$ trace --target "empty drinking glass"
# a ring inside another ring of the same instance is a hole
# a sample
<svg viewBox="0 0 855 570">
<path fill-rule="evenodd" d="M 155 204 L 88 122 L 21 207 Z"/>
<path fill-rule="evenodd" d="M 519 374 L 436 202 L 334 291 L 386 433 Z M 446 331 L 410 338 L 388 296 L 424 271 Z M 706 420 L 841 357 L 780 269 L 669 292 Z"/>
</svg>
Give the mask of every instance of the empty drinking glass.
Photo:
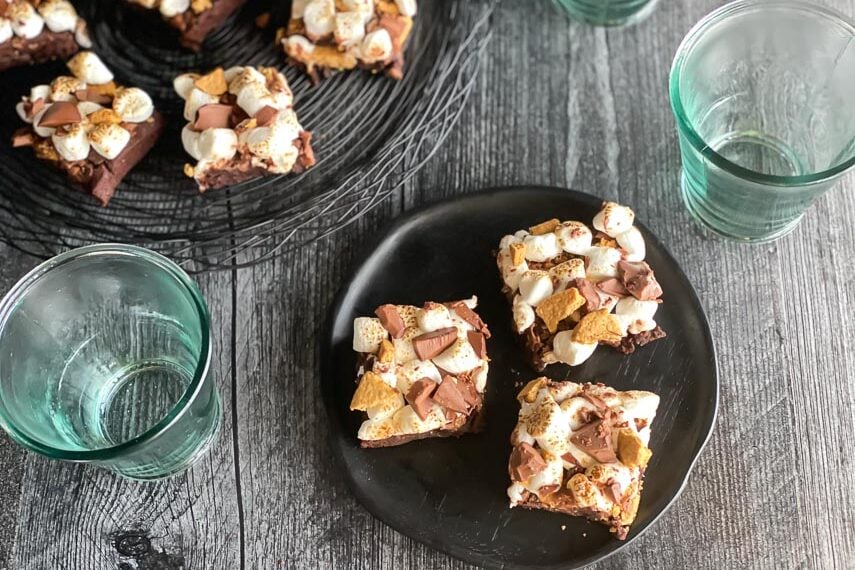
<svg viewBox="0 0 855 570">
<path fill-rule="evenodd" d="M 155 479 L 175 474 L 189 467 L 216 436 L 222 410 L 215 384 L 208 372 L 211 355 L 210 323 L 207 308 L 199 290 L 183 270 L 164 257 L 139 247 L 107 244 L 75 249 L 45 262 L 20 280 L 0 303 L 0 424 L 16 442 L 35 452 L 57 459 L 95 463 L 132 479 Z"/>
<path fill-rule="evenodd" d="M 855 162 L 855 27 L 851 21 L 828 8 L 799 1 L 779 0 L 742 0 L 726 5 L 707 16 L 690 31 L 678 49 L 670 77 L 670 97 L 678 128 L 683 165 L 682 190 L 687 209 L 699 222 L 722 235 L 746 241 L 762 242 L 775 239 L 791 231 L 814 200 L 833 185 Z"/>
</svg>

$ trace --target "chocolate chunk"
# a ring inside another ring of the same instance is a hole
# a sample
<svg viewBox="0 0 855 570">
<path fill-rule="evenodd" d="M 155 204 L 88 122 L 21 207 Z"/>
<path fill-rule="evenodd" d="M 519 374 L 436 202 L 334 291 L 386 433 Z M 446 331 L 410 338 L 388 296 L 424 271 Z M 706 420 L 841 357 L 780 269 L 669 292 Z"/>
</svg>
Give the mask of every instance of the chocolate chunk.
<svg viewBox="0 0 855 570">
<path fill-rule="evenodd" d="M 433 395 L 433 400 L 442 407 L 452 411 L 459 412 L 464 414 L 468 412 L 468 406 L 454 379 L 449 376 L 444 376 L 441 383 Z"/>
<path fill-rule="evenodd" d="M 88 101 L 103 105 L 110 103 L 113 99 L 109 94 L 103 93 L 95 87 L 89 86 L 85 89 L 76 91 L 75 94 L 76 98 L 80 101 Z"/>
<path fill-rule="evenodd" d="M 593 405 L 601 412 L 605 412 L 608 408 L 607 404 L 600 398 L 592 394 L 582 392 L 581 396 L 587 400 Z"/>
<path fill-rule="evenodd" d="M 570 452 L 567 452 L 562 455 L 561 456 L 561 460 L 562 459 L 568 463 L 576 467 L 581 467 L 581 465 L 576 459 Z"/>
<path fill-rule="evenodd" d="M 450 308 L 463 320 L 472 326 L 477 331 L 482 333 L 486 338 L 490 338 L 491 334 L 487 326 L 477 313 L 470 308 L 462 301 L 459 301 L 452 304 Z"/>
<path fill-rule="evenodd" d="M 634 352 L 636 348 L 642 346 L 666 336 L 665 331 L 658 326 L 654 329 L 627 336 L 623 338 L 619 344 L 613 345 L 615 349 L 624 354 L 630 354 Z"/>
<path fill-rule="evenodd" d="M 587 424 L 574 433 L 569 439 L 572 443 L 601 463 L 612 463 L 618 461 L 612 445 L 611 438 L 611 430 L 610 425 L 603 420 L 597 420 Z"/>
<path fill-rule="evenodd" d="M 82 118 L 78 109 L 75 103 L 68 101 L 55 102 L 45 111 L 40 120 L 38 126 L 43 127 L 53 128 L 65 125 L 81 122 Z"/>
<path fill-rule="evenodd" d="M 25 113 L 28 118 L 32 118 L 37 114 L 44 108 L 45 104 L 44 98 L 39 98 L 34 101 L 25 101 L 23 105 Z"/>
<path fill-rule="evenodd" d="M 510 457 L 509 470 L 512 481 L 520 482 L 524 482 L 545 469 L 547 465 L 537 450 L 528 443 L 522 443 L 514 448 Z"/>
<path fill-rule="evenodd" d="M 638 299 L 643 301 L 650 300 L 657 300 L 662 294 L 662 290 L 654 275 L 652 270 L 646 262 L 638 262 L 620 261 L 618 264 L 618 270 L 622 280 L 627 290 Z"/>
<path fill-rule="evenodd" d="M 23 147 L 32 146 L 35 141 L 35 135 L 31 130 L 27 128 L 23 128 L 16 131 L 13 135 L 12 143 L 13 147 Z"/>
<path fill-rule="evenodd" d="M 195 121 L 192 128 L 196 131 L 203 131 L 210 128 L 230 128 L 230 118 L 232 114 L 232 105 L 220 104 L 207 104 L 198 109 Z"/>
<path fill-rule="evenodd" d="M 605 294 L 617 297 L 624 297 L 628 295 L 628 292 L 621 281 L 615 278 L 610 278 L 598 283 L 596 287 Z"/>
<path fill-rule="evenodd" d="M 412 407 L 421 420 L 425 420 L 433 404 L 431 397 L 437 387 L 436 382 L 426 377 L 415 382 L 410 388 L 405 397 L 406 400 Z"/>
<path fill-rule="evenodd" d="M 457 376 L 457 386 L 461 393 L 466 403 L 472 408 L 476 407 L 480 404 L 481 398 L 469 373 L 463 373 Z"/>
<path fill-rule="evenodd" d="M 487 357 L 486 343 L 484 335 L 478 332 L 468 331 L 467 334 L 467 338 L 475 353 L 479 358 L 484 359 Z"/>
<path fill-rule="evenodd" d="M 275 119 L 279 112 L 276 108 L 269 106 L 265 106 L 257 112 L 255 116 L 256 121 L 258 126 L 265 127 L 270 125 Z"/>
<path fill-rule="evenodd" d="M 601 297 L 594 283 L 588 279 L 582 278 L 576 278 L 576 287 L 585 299 L 586 303 L 585 310 L 588 312 L 592 312 L 597 310 L 601 303 Z"/>
<path fill-rule="evenodd" d="M 621 487 L 619 483 L 618 483 L 613 480 L 606 486 L 610 494 L 614 503 L 620 505 L 622 497 Z"/>
<path fill-rule="evenodd" d="M 380 321 L 382 326 L 390 333 L 393 338 L 402 338 L 405 328 L 403 320 L 394 305 L 386 304 L 376 308 L 375 313 Z"/>
<path fill-rule="evenodd" d="M 454 343 L 457 338 L 457 329 L 453 327 L 448 327 L 420 335 L 412 339 L 413 348 L 417 356 L 422 360 L 428 360 L 438 355 Z"/>
</svg>

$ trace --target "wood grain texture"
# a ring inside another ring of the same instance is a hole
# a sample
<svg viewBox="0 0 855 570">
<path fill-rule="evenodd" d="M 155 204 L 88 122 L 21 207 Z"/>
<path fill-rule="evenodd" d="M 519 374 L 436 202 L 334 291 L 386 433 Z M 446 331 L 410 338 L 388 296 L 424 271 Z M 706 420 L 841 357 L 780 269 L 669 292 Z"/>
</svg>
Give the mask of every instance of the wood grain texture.
<svg viewBox="0 0 855 570">
<path fill-rule="evenodd" d="M 679 153 L 667 95 L 667 75 L 676 46 L 692 24 L 722 1 L 667 0 L 642 24 L 624 29 L 600 29 L 567 22 L 546 0 L 504 1 L 493 19 L 494 37 L 484 58 L 477 92 L 445 146 L 401 193 L 340 234 L 270 264 L 246 271 L 208 275 L 199 279 L 214 316 L 215 360 L 213 367 L 225 405 L 224 427 L 215 450 L 186 475 L 158 484 L 131 484 L 91 467 L 50 462 L 0 442 L 0 569 L 339 568 L 343 569 L 464 568 L 463 564 L 394 532 L 368 514 L 346 490 L 326 447 L 327 432 L 318 390 L 319 338 L 333 293 L 343 285 L 352 260 L 376 231 L 405 209 L 494 185 L 533 183 L 569 186 L 630 204 L 673 253 L 695 285 L 707 310 L 718 349 L 722 386 L 720 414 L 715 433 L 680 499 L 644 537 L 595 568 L 855 568 L 855 376 L 854 330 L 844 324 L 855 303 L 853 281 L 855 181 L 852 175 L 818 202 L 795 232 L 774 244 L 750 247 L 714 239 L 690 221 L 679 197 Z M 6 263 L 0 270 L 0 284 L 5 290 L 32 262 L 0 247 Z M 151 542 L 149 553 L 135 558 L 119 554 L 116 542 L 140 535 Z M 855 16 L 855 0 L 828 0 L 841 11 Z"/>
</svg>

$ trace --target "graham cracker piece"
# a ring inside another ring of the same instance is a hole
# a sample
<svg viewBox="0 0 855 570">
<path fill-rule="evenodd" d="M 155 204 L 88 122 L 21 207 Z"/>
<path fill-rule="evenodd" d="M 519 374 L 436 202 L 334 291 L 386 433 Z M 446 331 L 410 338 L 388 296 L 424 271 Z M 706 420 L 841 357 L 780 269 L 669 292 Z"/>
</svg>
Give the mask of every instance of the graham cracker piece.
<svg viewBox="0 0 855 570">
<path fill-rule="evenodd" d="M 544 377 L 541 377 L 529 382 L 519 393 L 517 397 L 518 401 L 523 402 L 531 403 L 535 401 L 537 394 L 541 388 L 547 384 L 548 380 Z"/>
<path fill-rule="evenodd" d="M 623 337 L 623 330 L 619 320 L 606 309 L 601 309 L 587 314 L 583 317 L 573 331 L 573 341 L 584 344 L 591 344 L 599 342 L 614 343 L 620 342 Z"/>
<path fill-rule="evenodd" d="M 377 359 L 380 363 L 387 364 L 393 362 L 395 353 L 394 344 L 387 339 L 381 340 L 381 342 L 377 357 Z"/>
<path fill-rule="evenodd" d="M 621 428 L 618 433 L 617 455 L 621 462 L 628 467 L 636 467 L 645 468 L 649 460 L 652 456 L 652 451 L 647 447 L 643 443 L 634 430 L 630 428 Z"/>
<path fill-rule="evenodd" d="M 520 242 L 521 243 L 512 243 L 510 246 L 511 259 L 514 266 L 520 265 L 525 259 L 525 253 L 526 249 L 525 244 Z"/>
<path fill-rule="evenodd" d="M 90 123 L 95 124 L 101 124 L 105 123 L 118 124 L 122 122 L 121 117 L 113 109 L 102 108 L 92 113 L 87 117 Z"/>
<path fill-rule="evenodd" d="M 529 233 L 532 235 L 542 235 L 550 233 L 554 231 L 561 223 L 558 219 L 554 218 L 533 226 L 529 228 Z"/>
<path fill-rule="evenodd" d="M 200 77 L 194 81 L 194 86 L 208 94 L 215 96 L 220 96 L 228 91 L 228 85 L 224 75 L 224 71 L 220 66 L 209 73 Z"/>
<path fill-rule="evenodd" d="M 363 375 L 353 396 L 350 406 L 350 410 L 356 410 L 367 411 L 369 407 L 381 406 L 397 399 L 398 392 L 384 381 L 378 374 L 369 371 Z"/>
<path fill-rule="evenodd" d="M 564 319 L 569 317 L 586 303 L 584 296 L 574 287 L 554 294 L 539 304 L 536 309 L 536 313 L 545 323 L 550 333 L 557 333 L 558 325 Z"/>
</svg>

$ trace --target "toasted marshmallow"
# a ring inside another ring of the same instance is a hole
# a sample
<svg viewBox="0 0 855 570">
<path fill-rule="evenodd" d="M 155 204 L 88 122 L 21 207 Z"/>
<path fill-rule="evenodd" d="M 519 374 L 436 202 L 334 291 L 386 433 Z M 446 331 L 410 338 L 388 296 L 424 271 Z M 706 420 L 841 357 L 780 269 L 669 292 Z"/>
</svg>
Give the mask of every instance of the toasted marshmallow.
<svg viewBox="0 0 855 570">
<path fill-rule="evenodd" d="M 425 308 L 418 309 L 416 316 L 418 325 L 424 332 L 431 332 L 439 329 L 454 326 L 448 308 L 441 304 L 437 303 L 431 303 Z"/>
<path fill-rule="evenodd" d="M 582 397 L 572 397 L 561 402 L 560 406 L 564 413 L 564 417 L 568 422 L 570 429 L 574 431 L 579 429 L 583 426 L 588 423 L 590 416 L 597 410 L 590 401 Z"/>
<path fill-rule="evenodd" d="M 103 108 L 103 106 L 97 103 L 90 101 L 82 101 L 77 104 L 78 110 L 83 118 Z"/>
<path fill-rule="evenodd" d="M 613 202 L 605 202 L 601 210 L 597 213 L 593 219 L 593 225 L 595 229 L 604 233 L 613 238 L 622 233 L 628 230 L 632 227 L 634 220 L 634 212 L 629 208 Z"/>
<path fill-rule="evenodd" d="M 381 62 L 385 61 L 392 55 L 393 47 L 391 37 L 388 31 L 384 28 L 380 28 L 367 34 L 363 40 L 360 52 L 361 59 L 368 63 Z"/>
<path fill-rule="evenodd" d="M 113 74 L 102 61 L 94 52 L 86 51 L 81 51 L 67 62 L 67 66 L 75 77 L 88 84 L 99 85 L 107 83 L 113 80 Z"/>
<path fill-rule="evenodd" d="M 408 17 L 412 17 L 416 15 L 417 11 L 417 5 L 416 0 L 395 0 L 395 3 L 398 9 L 401 14 Z"/>
<path fill-rule="evenodd" d="M 660 304 L 655 301 L 641 301 L 632 296 L 628 296 L 618 301 L 615 308 L 615 314 L 630 334 L 636 334 L 656 328 L 656 323 L 653 318 Z"/>
<path fill-rule="evenodd" d="M 334 37 L 337 43 L 344 46 L 349 46 L 355 44 L 364 38 L 365 34 L 365 24 L 362 15 L 356 12 L 341 12 L 335 15 Z"/>
<path fill-rule="evenodd" d="M 508 249 L 503 249 L 497 257 L 497 263 L 502 274 L 503 280 L 506 286 L 514 292 L 518 289 L 520 280 L 523 274 L 528 271 L 528 263 L 524 261 L 518 265 L 513 265 L 512 257 Z"/>
<path fill-rule="evenodd" d="M 83 19 L 78 19 L 77 23 L 75 27 L 74 35 L 76 43 L 82 48 L 89 49 L 93 46 L 89 34 L 87 24 Z"/>
<path fill-rule="evenodd" d="M 548 272 L 540 270 L 529 270 L 524 273 L 519 282 L 519 292 L 523 301 L 529 305 L 536 306 L 541 302 L 553 294 L 553 284 Z"/>
<path fill-rule="evenodd" d="M 195 82 L 199 77 L 199 75 L 194 73 L 185 73 L 175 77 L 173 81 L 173 87 L 175 91 L 181 98 L 185 100 L 189 97 L 190 93 L 195 86 Z"/>
<path fill-rule="evenodd" d="M 592 245 L 592 231 L 584 224 L 577 221 L 568 221 L 561 224 L 554 232 L 558 238 L 560 246 L 565 252 L 577 255 L 585 255 L 587 251 Z"/>
<path fill-rule="evenodd" d="M 283 45 L 287 54 L 292 57 L 298 60 L 303 60 L 313 53 L 315 46 L 310 40 L 301 35 L 292 35 L 282 40 Z"/>
<path fill-rule="evenodd" d="M 549 233 L 540 235 L 529 235 L 523 241 L 525 245 L 525 258 L 530 261 L 541 262 L 547 261 L 559 255 L 561 251 L 557 237 L 554 233 Z"/>
<path fill-rule="evenodd" d="M 533 308 L 523 300 L 520 295 L 515 295 L 512 308 L 514 324 L 518 333 L 521 333 L 528 329 L 535 322 L 535 313 Z"/>
<path fill-rule="evenodd" d="M 12 28 L 11 23 L 8 19 L 0 18 L 0 43 L 3 43 L 11 39 L 14 34 Z"/>
<path fill-rule="evenodd" d="M 433 362 L 439 367 L 452 374 L 457 374 L 475 369 L 481 365 L 482 361 L 476 354 L 472 346 L 466 338 L 459 338 L 450 347 L 440 354 L 433 358 Z"/>
<path fill-rule="evenodd" d="M 73 32 L 77 26 L 78 16 L 72 4 L 66 0 L 48 0 L 43 2 L 38 6 L 38 10 L 49 30 L 56 33 L 65 32 Z"/>
<path fill-rule="evenodd" d="M 309 0 L 293 0 L 291 8 L 291 17 L 294 19 L 302 19 L 306 5 L 307 5 Z"/>
<path fill-rule="evenodd" d="M 31 88 L 29 96 L 30 101 L 34 101 L 41 98 L 46 101 L 50 98 L 51 92 L 51 87 L 48 85 L 37 85 Z"/>
<path fill-rule="evenodd" d="M 299 152 L 297 148 L 293 146 L 287 146 L 284 151 L 273 155 L 271 159 L 272 165 L 269 169 L 274 173 L 284 174 L 290 172 L 293 168 L 299 156 Z"/>
<path fill-rule="evenodd" d="M 224 77 L 227 83 L 231 83 L 233 79 L 243 72 L 245 66 L 234 66 L 224 70 Z"/>
<path fill-rule="evenodd" d="M 257 127 L 246 132 L 245 141 L 250 152 L 254 155 L 260 158 L 269 159 L 285 150 L 285 145 L 281 144 L 281 139 L 275 136 L 275 130 L 270 127 Z"/>
<path fill-rule="evenodd" d="M 404 398 L 402 394 L 395 392 L 394 396 L 386 400 L 382 403 L 374 406 L 369 406 L 366 410 L 369 420 L 382 420 L 390 417 L 398 410 L 402 408 L 405 404 Z"/>
<path fill-rule="evenodd" d="M 199 150 L 199 140 L 201 133 L 193 130 L 189 124 L 182 129 L 181 137 L 183 146 L 186 152 L 196 160 L 201 160 L 202 156 Z"/>
<path fill-rule="evenodd" d="M 538 413 L 528 417 L 527 430 L 537 441 L 541 448 L 558 457 L 568 450 L 567 439 L 570 433 L 569 425 L 563 413 L 558 404 L 550 398 L 543 401 L 539 408 Z M 536 417 L 538 421 L 530 421 Z"/>
<path fill-rule="evenodd" d="M 507 491 L 507 494 L 509 498 L 511 507 L 517 506 L 519 504 L 523 501 L 523 494 L 527 489 L 521 483 L 517 482 L 512 482 Z"/>
<path fill-rule="evenodd" d="M 237 96 L 242 90 L 251 84 L 257 84 L 266 88 L 266 77 L 256 69 L 247 65 L 240 70 L 229 82 L 228 88 L 230 93 Z"/>
<path fill-rule="evenodd" d="M 89 133 L 89 140 L 93 149 L 100 155 L 109 160 L 116 158 L 124 149 L 130 140 L 132 134 L 118 124 L 104 123 L 95 126 Z"/>
<path fill-rule="evenodd" d="M 480 368 L 476 372 L 473 377 L 473 381 L 476 389 L 479 393 L 483 393 L 486 387 L 486 383 L 489 371 L 489 365 L 487 361 L 484 361 Z"/>
<path fill-rule="evenodd" d="M 171 18 L 188 10 L 190 6 L 190 0 L 160 0 L 159 10 L 164 17 Z"/>
<path fill-rule="evenodd" d="M 86 159 L 90 151 L 90 144 L 88 139 L 86 130 L 83 123 L 75 123 L 68 126 L 62 129 L 57 129 L 51 137 L 53 145 L 58 153 L 64 160 L 71 161 L 77 161 Z"/>
<path fill-rule="evenodd" d="M 24 38 L 31 39 L 37 36 L 43 31 L 44 25 L 44 19 L 37 12 L 33 5 L 28 2 L 18 1 L 8 5 L 5 17 L 10 20 L 11 27 L 15 35 Z"/>
<path fill-rule="evenodd" d="M 562 485 L 563 481 L 563 461 L 559 458 L 554 458 L 547 462 L 546 468 L 534 475 L 527 481 L 525 486 L 529 491 L 536 492 L 542 487 L 549 485 Z"/>
<path fill-rule="evenodd" d="M 15 109 L 20 119 L 27 123 L 32 123 L 32 118 L 28 117 L 25 108 L 25 101 L 21 101 L 16 104 Z"/>
<path fill-rule="evenodd" d="M 184 112 L 183 116 L 188 121 L 195 121 L 197 112 L 199 108 L 205 105 L 219 102 L 219 97 L 217 96 L 211 95 L 199 89 L 194 87 L 190 91 L 185 101 Z"/>
<path fill-rule="evenodd" d="M 506 235 L 500 240 L 499 249 L 502 250 L 506 250 L 513 244 L 518 243 L 522 243 L 522 239 L 520 239 L 513 235 Z"/>
<path fill-rule="evenodd" d="M 237 151 L 238 140 L 234 130 L 226 128 L 213 128 L 204 130 L 199 138 L 198 145 L 198 149 L 202 160 L 214 161 L 231 159 Z"/>
<path fill-rule="evenodd" d="M 50 96 L 53 102 L 64 101 L 69 101 L 76 100 L 75 92 L 86 88 L 86 84 L 75 77 L 67 76 L 59 76 L 52 81 L 50 85 Z"/>
<path fill-rule="evenodd" d="M 628 261 L 636 262 L 644 260 L 646 253 L 646 248 L 644 239 L 639 230 L 633 226 L 628 230 L 620 234 L 615 237 L 617 243 L 624 252 L 624 259 Z"/>
<path fill-rule="evenodd" d="M 311 0 L 305 7 L 303 13 L 303 21 L 308 37 L 316 40 L 327 36 L 333 32 L 335 25 L 335 17 L 336 13 L 334 0 Z"/>
<path fill-rule="evenodd" d="M 408 326 L 405 330 L 403 336 L 392 340 L 395 351 L 395 360 L 400 364 L 418 359 L 411 341 L 415 336 L 419 336 L 423 332 L 416 326 Z"/>
<path fill-rule="evenodd" d="M 613 277 L 618 277 L 618 272 L 617 268 L 618 262 L 622 260 L 621 252 L 617 248 L 595 246 L 589 249 L 586 255 L 586 274 L 588 278 L 596 282 Z"/>
<path fill-rule="evenodd" d="M 55 130 L 55 128 L 47 127 L 43 127 L 39 124 L 43 116 L 46 111 L 51 105 L 50 103 L 46 103 L 43 109 L 34 115 L 32 122 L 33 128 L 35 132 L 38 136 L 46 138 L 51 137 Z"/>
<path fill-rule="evenodd" d="M 575 258 L 559 264 L 553 267 L 548 270 L 549 275 L 553 282 L 554 286 L 554 292 L 559 292 L 563 291 L 569 286 L 574 283 L 577 278 L 585 278 L 586 274 L 585 270 L 584 263 L 581 259 Z"/>
<path fill-rule="evenodd" d="M 123 121 L 135 123 L 143 122 L 150 118 L 154 111 L 154 106 L 152 100 L 148 94 L 141 89 L 134 87 L 122 88 L 117 91 L 113 100 L 112 106 L 114 111 L 120 116 Z"/>
<path fill-rule="evenodd" d="M 379 319 L 371 317 L 358 317 L 354 319 L 353 351 L 367 353 L 375 353 L 379 348 L 381 341 L 388 338 L 388 333 L 381 323 Z"/>
<path fill-rule="evenodd" d="M 436 429 L 445 424 L 445 416 L 440 406 L 435 404 L 429 412 L 425 420 L 421 420 L 412 407 L 408 405 L 397 412 L 393 418 L 394 422 L 394 428 L 398 434 L 402 434 L 423 433 L 431 430 Z"/>
<path fill-rule="evenodd" d="M 236 101 L 239 106 L 251 117 L 255 116 L 260 110 L 266 106 L 276 107 L 276 102 L 269 90 L 264 85 L 253 83 L 244 87 L 239 93 Z"/>
<path fill-rule="evenodd" d="M 553 353 L 558 360 L 571 366 L 575 366 L 580 364 L 587 360 L 593 353 L 597 347 L 597 343 L 587 344 L 578 343 L 572 340 L 572 331 L 561 331 L 554 336 L 553 343 Z"/>
<path fill-rule="evenodd" d="M 413 360 L 402 364 L 397 371 L 397 381 L 396 388 L 404 394 L 407 394 L 413 384 L 419 380 L 427 378 L 437 383 L 441 383 L 441 375 L 435 364 L 431 361 Z"/>
</svg>

